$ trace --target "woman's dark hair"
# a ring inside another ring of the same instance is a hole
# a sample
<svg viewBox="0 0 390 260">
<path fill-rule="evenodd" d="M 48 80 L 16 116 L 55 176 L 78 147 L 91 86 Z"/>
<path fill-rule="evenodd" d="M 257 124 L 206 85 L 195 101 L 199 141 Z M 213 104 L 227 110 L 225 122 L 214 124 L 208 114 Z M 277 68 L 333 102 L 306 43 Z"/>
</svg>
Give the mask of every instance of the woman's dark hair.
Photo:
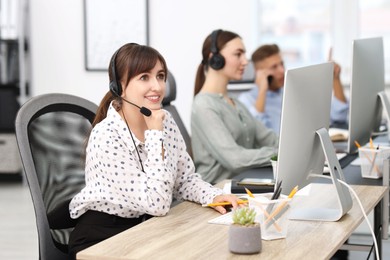
<svg viewBox="0 0 390 260">
<path fill-rule="evenodd" d="M 197 70 L 195 81 L 194 96 L 198 94 L 202 87 L 205 81 L 205 73 L 208 69 L 209 63 L 208 63 L 211 51 L 211 44 L 212 46 L 211 38 L 211 34 L 206 37 L 206 38 L 203 44 L 202 53 L 202 61 Z M 241 38 L 238 34 L 228 31 L 221 30 L 218 34 L 216 41 L 216 45 L 218 50 L 220 51 L 226 44 L 228 42 L 238 37 Z"/>
<path fill-rule="evenodd" d="M 121 83 L 122 91 L 124 91 L 130 80 L 134 77 L 142 73 L 152 70 L 158 61 L 162 64 L 163 69 L 165 73 L 165 81 L 168 74 L 168 70 L 165 59 L 163 57 L 158 51 L 151 47 L 132 43 L 128 43 L 119 48 L 116 55 L 115 60 L 114 59 L 115 53 L 111 59 L 108 68 L 110 83 L 114 78 L 112 67 L 113 64 L 115 68 L 116 80 Z M 93 124 L 93 126 L 102 121 L 107 115 L 108 108 L 112 100 L 114 100 L 113 104 L 116 110 L 120 109 L 122 105 L 122 99 L 116 96 L 110 91 L 108 91 L 101 101 L 96 114 Z M 115 62 L 115 64 L 111 63 Z"/>
</svg>

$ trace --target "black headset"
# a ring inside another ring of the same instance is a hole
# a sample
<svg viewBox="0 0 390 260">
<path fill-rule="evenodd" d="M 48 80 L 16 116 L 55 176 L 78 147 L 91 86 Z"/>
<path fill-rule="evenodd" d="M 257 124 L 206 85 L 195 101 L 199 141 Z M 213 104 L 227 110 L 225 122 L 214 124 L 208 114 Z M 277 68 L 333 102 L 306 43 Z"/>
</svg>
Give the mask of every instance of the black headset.
<svg viewBox="0 0 390 260">
<path fill-rule="evenodd" d="M 121 97 L 122 93 L 122 88 L 121 84 L 118 80 L 117 78 L 116 67 L 116 57 L 122 47 L 120 47 L 113 55 L 110 66 L 111 71 L 112 75 L 112 80 L 109 85 L 109 88 L 110 90 L 115 96 L 120 97 Z M 136 43 L 130 43 L 130 45 L 139 45 Z"/>
<path fill-rule="evenodd" d="M 113 55 L 110 67 L 112 75 L 112 79 L 109 85 L 109 88 L 112 94 L 118 97 L 119 97 L 126 102 L 139 108 L 140 108 L 140 112 L 146 116 L 150 116 L 152 112 L 148 109 L 144 107 L 140 107 L 137 105 L 121 97 L 122 93 L 122 88 L 120 83 L 117 79 L 116 70 L 116 57 L 118 53 L 122 47 L 121 46 Z M 144 170 L 143 163 L 138 150 L 132 133 L 129 127 L 125 115 L 124 118 L 127 128 L 129 132 L 135 149 L 139 160 L 142 172 L 146 172 Z M 129 43 L 132 45 L 137 45 L 139 44 L 133 43 Z"/>
<path fill-rule="evenodd" d="M 211 35 L 211 46 L 210 50 L 212 54 L 211 58 L 209 60 L 209 66 L 215 70 L 219 70 L 223 68 L 225 64 L 225 59 L 219 52 L 217 45 L 217 41 L 218 35 L 222 30 L 220 29 L 218 30 L 214 30 Z"/>
<path fill-rule="evenodd" d="M 118 82 L 116 74 L 116 64 L 115 66 L 116 61 L 116 57 L 120 49 L 118 49 L 114 54 L 111 62 L 110 67 L 112 75 L 112 80 L 110 81 L 109 88 L 112 93 L 116 96 L 120 97 L 122 93 L 122 88 L 120 82 Z"/>
</svg>

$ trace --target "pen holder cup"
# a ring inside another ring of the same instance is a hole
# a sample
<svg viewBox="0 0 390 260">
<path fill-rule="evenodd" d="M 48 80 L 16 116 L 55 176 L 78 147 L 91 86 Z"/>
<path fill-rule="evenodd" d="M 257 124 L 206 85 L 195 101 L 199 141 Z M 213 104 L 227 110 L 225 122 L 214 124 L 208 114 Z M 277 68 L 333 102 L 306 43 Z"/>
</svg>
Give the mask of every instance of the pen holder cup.
<svg viewBox="0 0 390 260">
<path fill-rule="evenodd" d="M 270 160 L 271 162 L 273 173 L 273 177 L 276 181 L 277 179 L 277 161 L 275 160 Z"/>
<path fill-rule="evenodd" d="M 275 200 L 271 200 L 272 193 L 268 194 L 264 194 L 264 196 L 258 196 L 254 198 L 249 198 L 249 206 L 255 208 L 257 215 L 257 220 L 261 225 L 261 234 L 263 240 L 273 240 L 277 239 L 286 238 L 287 234 L 288 224 L 288 216 L 290 208 L 290 203 L 291 199 L 283 195 L 279 199 Z"/>
<path fill-rule="evenodd" d="M 374 149 L 367 147 L 363 147 L 359 148 L 359 154 L 361 169 L 361 173 L 363 178 L 368 178 L 377 179 L 382 177 L 383 173 L 383 161 L 388 158 L 390 157 L 390 147 L 382 147 L 378 149 Z"/>
</svg>

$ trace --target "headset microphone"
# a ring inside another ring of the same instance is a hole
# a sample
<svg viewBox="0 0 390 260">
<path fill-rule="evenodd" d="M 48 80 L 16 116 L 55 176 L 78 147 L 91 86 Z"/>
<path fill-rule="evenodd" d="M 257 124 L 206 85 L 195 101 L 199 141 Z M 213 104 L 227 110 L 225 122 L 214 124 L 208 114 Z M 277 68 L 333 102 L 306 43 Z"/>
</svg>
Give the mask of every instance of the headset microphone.
<svg viewBox="0 0 390 260">
<path fill-rule="evenodd" d="M 141 107 L 127 100 L 122 97 L 121 97 L 124 101 L 140 109 L 140 113 L 144 114 L 143 115 L 148 117 L 151 116 L 152 113 L 151 110 L 145 107 Z"/>
<path fill-rule="evenodd" d="M 117 79 L 116 67 L 115 63 L 116 57 L 118 53 L 121 48 L 119 48 L 114 54 L 112 59 L 111 66 L 111 70 L 113 79 L 112 80 L 109 85 L 110 90 L 112 94 L 120 98 L 126 102 L 140 109 L 140 112 L 144 115 L 148 117 L 152 114 L 151 110 L 145 107 L 141 107 L 121 97 L 122 92 L 122 88 L 120 83 Z M 137 44 L 131 44 L 134 45 L 139 45 Z"/>
</svg>

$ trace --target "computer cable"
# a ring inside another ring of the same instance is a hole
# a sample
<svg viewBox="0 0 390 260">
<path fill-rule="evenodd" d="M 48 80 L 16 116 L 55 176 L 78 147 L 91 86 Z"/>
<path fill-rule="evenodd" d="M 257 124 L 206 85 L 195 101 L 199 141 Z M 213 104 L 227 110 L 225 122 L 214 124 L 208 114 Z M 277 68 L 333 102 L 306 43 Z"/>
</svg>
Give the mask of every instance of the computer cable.
<svg viewBox="0 0 390 260">
<path fill-rule="evenodd" d="M 363 206 L 358 196 L 351 186 L 345 182 L 341 180 L 337 179 L 339 183 L 340 183 L 347 187 L 354 196 L 356 199 L 361 210 L 366 221 L 370 231 L 373 238 L 375 249 L 376 255 L 376 259 L 380 260 L 379 255 L 378 247 L 377 242 L 377 238 L 376 240 L 375 234 L 372 227 L 367 215 L 366 214 L 364 210 Z M 317 174 L 311 174 L 308 176 L 313 177 L 318 177 L 322 178 L 333 179 L 329 176 L 321 175 Z"/>
</svg>

